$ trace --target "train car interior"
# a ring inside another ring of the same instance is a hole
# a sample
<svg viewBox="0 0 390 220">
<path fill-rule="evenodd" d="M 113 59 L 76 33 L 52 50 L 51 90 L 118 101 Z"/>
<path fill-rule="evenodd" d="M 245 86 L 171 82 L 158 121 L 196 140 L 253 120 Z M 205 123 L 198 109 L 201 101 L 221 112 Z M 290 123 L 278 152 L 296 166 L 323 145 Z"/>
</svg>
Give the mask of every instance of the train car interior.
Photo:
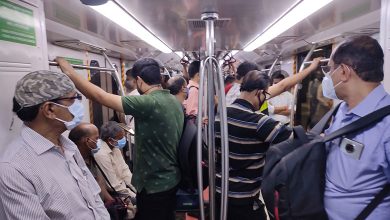
<svg viewBox="0 0 390 220">
<path fill-rule="evenodd" d="M 384 52 L 384 79 L 382 83 L 386 91 L 390 92 L 390 1 L 384 0 L 211 0 L 0 0 L 0 110 L 0 154 L 4 153 L 7 146 L 20 135 L 23 123 L 13 111 L 12 102 L 18 81 L 28 73 L 40 70 L 47 70 L 62 73 L 57 57 L 62 57 L 74 68 L 78 75 L 107 92 L 121 96 L 128 96 L 126 72 L 130 71 L 137 60 L 148 57 L 158 61 L 163 82 L 167 83 L 176 76 L 186 76 L 190 62 L 200 61 L 197 107 L 198 115 L 194 121 L 197 131 L 197 148 L 195 153 L 197 174 L 196 191 L 200 193 L 208 185 L 207 192 L 197 194 L 193 197 L 187 194 L 176 197 L 182 202 L 176 209 L 175 219 L 231 219 L 228 215 L 229 174 L 232 175 L 229 167 L 230 123 L 225 80 L 230 77 L 234 82 L 239 65 L 245 62 L 255 63 L 261 72 L 271 78 L 275 72 L 281 72 L 286 77 L 294 76 L 312 64 L 314 58 L 321 57 L 320 66 L 327 66 L 333 52 L 343 40 L 362 35 L 369 36 L 379 42 Z M 307 132 L 320 120 L 322 116 L 339 102 L 330 100 L 325 108 L 316 108 L 318 88 L 324 76 L 319 67 L 310 75 L 288 90 L 292 96 L 284 124 L 290 128 L 301 125 Z M 134 160 L 140 152 L 134 151 L 134 135 L 139 127 L 130 127 L 127 116 L 113 109 L 86 98 L 83 93 L 82 105 L 84 113 L 83 122 L 93 124 L 100 130 L 109 121 L 117 121 L 126 132 L 127 144 L 122 150 L 123 158 L 131 171 L 135 172 Z M 208 170 L 202 172 L 202 158 L 208 161 Z M 208 147 L 205 153 L 201 145 L 204 141 Z M 270 214 L 266 219 L 281 219 Z M 0 206 L 0 215 L 12 219 L 12 215 L 2 215 Z M 207 185 L 201 181 L 208 175 Z M 215 197 L 217 191 L 221 197 Z M 63 135 L 68 136 L 68 130 Z"/>
</svg>

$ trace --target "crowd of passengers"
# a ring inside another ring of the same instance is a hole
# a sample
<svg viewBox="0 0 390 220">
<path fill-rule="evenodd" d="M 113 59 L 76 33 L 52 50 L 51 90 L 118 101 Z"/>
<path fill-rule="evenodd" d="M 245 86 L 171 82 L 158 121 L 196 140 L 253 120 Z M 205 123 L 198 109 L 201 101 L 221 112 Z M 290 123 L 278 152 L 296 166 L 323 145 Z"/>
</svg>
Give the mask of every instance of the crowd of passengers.
<svg viewBox="0 0 390 220">
<path fill-rule="evenodd" d="M 126 207 L 124 219 L 151 220 L 175 220 L 176 194 L 181 175 L 178 163 L 177 148 L 182 134 L 184 118 L 193 119 L 198 117 L 198 100 L 200 61 L 183 64 L 184 74 L 171 77 L 162 83 L 159 63 L 151 58 L 142 58 L 136 61 L 131 69 L 126 72 L 126 97 L 108 93 L 79 75 L 64 58 L 56 58 L 63 73 L 42 70 L 29 73 L 17 82 L 13 99 L 13 111 L 23 122 L 20 135 L 8 145 L 0 155 L 0 219 L 111 219 L 107 208 L 121 201 Z M 309 66 L 301 72 L 290 76 L 280 70 L 270 77 L 261 71 L 255 63 L 243 62 L 237 68 L 233 77 L 227 76 L 225 91 L 226 95 L 229 139 L 229 170 L 235 171 L 230 173 L 229 180 L 227 219 L 238 220 L 267 219 L 266 210 L 255 202 L 260 195 L 263 169 L 266 162 L 265 154 L 271 145 L 287 140 L 293 137 L 288 116 L 292 110 L 290 89 L 319 68 L 321 58 L 315 58 Z M 355 136 L 354 140 L 365 146 L 360 159 L 353 158 L 341 151 L 337 140 L 327 143 L 327 160 L 324 199 L 325 209 L 329 219 L 339 220 L 354 219 L 390 179 L 390 116 Z M 384 59 L 383 50 L 375 39 L 367 36 L 357 36 L 348 39 L 335 48 L 328 64 L 323 67 L 324 73 L 321 88 L 323 97 L 329 100 L 341 100 L 340 105 L 325 135 L 382 107 L 390 104 L 390 97 L 381 83 L 384 77 L 383 67 Z M 111 121 L 105 123 L 98 129 L 94 124 L 82 122 L 84 111 L 81 101 L 83 95 L 91 100 L 125 115 L 125 123 L 135 131 L 134 138 L 129 136 L 118 122 Z M 374 209 L 367 219 L 384 220 L 390 218 L 390 196 L 386 196 L 379 206 Z M 134 149 L 133 174 L 125 161 L 122 150 L 128 140 Z M 221 158 L 219 120 L 218 114 L 215 121 L 217 158 Z M 219 202 L 221 195 L 221 168 L 216 168 L 216 197 Z M 264 112 L 259 111 L 266 101 L 269 107 Z M 217 220 L 221 207 L 217 201 L 216 206 Z M 66 130 L 70 131 L 69 138 L 63 135 Z"/>
</svg>

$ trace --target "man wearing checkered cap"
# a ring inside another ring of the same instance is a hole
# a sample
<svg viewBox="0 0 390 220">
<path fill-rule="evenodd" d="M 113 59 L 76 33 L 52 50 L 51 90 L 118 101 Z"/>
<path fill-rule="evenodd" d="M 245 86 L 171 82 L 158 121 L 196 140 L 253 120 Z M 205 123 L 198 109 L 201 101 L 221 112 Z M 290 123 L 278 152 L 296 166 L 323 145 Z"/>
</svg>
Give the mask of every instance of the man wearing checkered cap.
<svg viewBox="0 0 390 220">
<path fill-rule="evenodd" d="M 13 100 L 13 110 L 20 119 L 24 122 L 19 136 L 8 145 L 0 156 L 0 219 L 109 219 L 109 215 L 99 195 L 100 189 L 94 178 L 86 166 L 84 161 L 75 144 L 61 134 L 66 130 L 70 130 L 79 124 L 83 117 L 84 110 L 80 100 L 82 96 L 76 93 L 75 86 L 65 74 L 48 71 L 36 71 L 26 75 L 21 79 L 17 83 Z"/>
</svg>

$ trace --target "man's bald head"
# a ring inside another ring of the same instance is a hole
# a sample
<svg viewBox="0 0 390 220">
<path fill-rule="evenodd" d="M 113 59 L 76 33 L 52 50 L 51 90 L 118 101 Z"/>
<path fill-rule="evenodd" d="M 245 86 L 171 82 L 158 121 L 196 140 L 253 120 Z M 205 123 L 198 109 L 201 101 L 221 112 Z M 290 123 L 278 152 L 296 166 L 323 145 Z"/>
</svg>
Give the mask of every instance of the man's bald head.
<svg viewBox="0 0 390 220">
<path fill-rule="evenodd" d="M 93 124 L 84 122 L 82 123 L 70 131 L 69 135 L 69 139 L 73 141 L 73 142 L 77 144 L 78 143 L 84 138 L 89 137 L 95 134 L 96 132 L 98 135 L 98 128 Z"/>
<path fill-rule="evenodd" d="M 173 95 L 177 95 L 180 92 L 183 87 L 186 87 L 186 81 L 182 76 L 178 75 L 173 77 L 172 77 L 168 80 L 167 85 L 167 89 L 171 91 L 169 92 Z"/>
</svg>

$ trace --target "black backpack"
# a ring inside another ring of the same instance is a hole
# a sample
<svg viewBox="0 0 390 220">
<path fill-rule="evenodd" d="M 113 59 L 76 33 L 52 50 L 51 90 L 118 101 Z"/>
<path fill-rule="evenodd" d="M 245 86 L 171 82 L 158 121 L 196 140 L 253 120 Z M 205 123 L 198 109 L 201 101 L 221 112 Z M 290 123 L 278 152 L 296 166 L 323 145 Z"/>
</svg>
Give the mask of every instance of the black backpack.
<svg viewBox="0 0 390 220">
<path fill-rule="evenodd" d="M 190 116 L 185 116 L 184 122 L 184 126 L 182 134 L 177 151 L 178 155 L 178 159 L 179 165 L 181 172 L 181 181 L 179 185 L 180 189 L 189 193 L 194 193 L 197 189 L 198 185 L 197 180 L 197 127 L 194 122 Z M 208 185 L 208 164 L 206 160 L 204 160 L 202 165 L 203 177 L 203 188 L 206 188 Z M 207 146 L 203 142 L 203 158 L 207 158 Z"/>
<path fill-rule="evenodd" d="M 294 134 L 294 139 L 288 140 L 275 145 L 270 148 L 266 155 L 266 161 L 263 174 L 262 193 L 265 203 L 271 217 L 278 219 L 320 220 L 328 218 L 323 205 L 325 184 L 326 154 L 325 143 L 343 135 L 366 129 L 372 126 L 390 113 L 390 105 L 369 114 L 334 132 L 324 137 L 320 135 L 323 131 L 328 121 L 337 110 L 337 107 L 329 111 L 311 131 L 307 133 L 299 126 L 293 128 Z M 363 214 L 366 216 L 381 202 L 376 201 L 378 196 L 385 197 L 387 192 L 382 192 L 377 195 L 375 199 L 364 209 L 359 217 Z M 388 185 L 382 191 L 390 190 Z"/>
</svg>

